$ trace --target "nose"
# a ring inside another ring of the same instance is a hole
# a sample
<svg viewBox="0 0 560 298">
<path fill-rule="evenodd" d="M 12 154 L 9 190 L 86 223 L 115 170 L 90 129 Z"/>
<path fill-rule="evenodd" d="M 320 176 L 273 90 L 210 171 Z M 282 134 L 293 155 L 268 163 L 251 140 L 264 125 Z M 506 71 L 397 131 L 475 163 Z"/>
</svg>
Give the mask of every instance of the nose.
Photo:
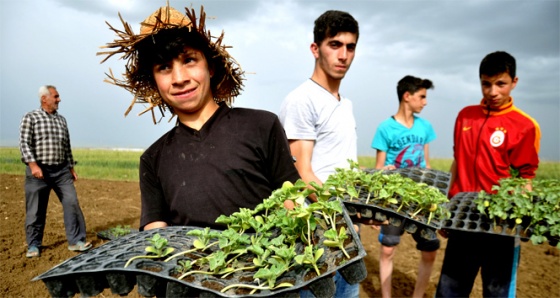
<svg viewBox="0 0 560 298">
<path fill-rule="evenodd" d="M 182 63 L 175 61 L 172 65 L 172 83 L 177 85 L 179 84 L 183 84 L 184 82 L 188 80 L 188 74 L 186 70 L 184 68 Z"/>
<path fill-rule="evenodd" d="M 341 47 L 339 51 L 338 52 L 338 59 L 341 60 L 346 60 L 348 57 L 348 51 L 346 47 Z"/>
<path fill-rule="evenodd" d="M 493 96 L 498 95 L 498 86 L 492 85 L 490 88 L 490 95 Z"/>
</svg>

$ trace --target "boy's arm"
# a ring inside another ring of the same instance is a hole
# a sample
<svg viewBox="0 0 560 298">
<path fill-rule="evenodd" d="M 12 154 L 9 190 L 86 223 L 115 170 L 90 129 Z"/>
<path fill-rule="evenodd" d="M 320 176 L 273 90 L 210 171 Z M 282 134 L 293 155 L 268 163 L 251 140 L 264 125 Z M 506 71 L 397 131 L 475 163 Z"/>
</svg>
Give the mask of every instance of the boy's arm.
<svg viewBox="0 0 560 298">
<path fill-rule="evenodd" d="M 376 164 L 375 168 L 378 169 L 389 170 L 393 170 L 397 168 L 393 165 L 389 165 L 385 166 L 385 162 L 387 157 L 387 153 L 385 151 L 377 150 L 376 159 Z"/>
<path fill-rule="evenodd" d="M 424 147 L 424 156 L 425 164 L 427 169 L 431 169 L 431 166 L 429 160 L 429 144 L 425 144 Z"/>
<path fill-rule="evenodd" d="M 382 169 L 384 165 L 386 158 L 386 152 L 379 150 L 377 150 L 376 157 L 376 163 L 375 168 L 378 169 Z"/>
<path fill-rule="evenodd" d="M 455 159 L 453 159 L 450 169 L 451 178 L 450 181 L 449 185 L 453 185 L 456 178 L 457 172 L 457 167 Z"/>
<path fill-rule="evenodd" d="M 541 134 L 539 125 L 535 120 L 533 129 L 526 130 L 522 137 L 517 145 L 513 147 L 509 153 L 509 158 L 511 163 L 510 166 L 518 171 L 521 178 L 529 179 L 533 179 L 535 178 L 539 163 L 539 159 L 538 154 L 540 150 L 540 140 Z M 529 182 L 527 189 L 531 190 L 531 186 Z"/>
<path fill-rule="evenodd" d="M 310 181 L 314 181 L 320 185 L 322 185 L 322 181 L 316 176 L 312 168 L 311 162 L 312 158 L 313 151 L 315 140 L 289 140 L 290 150 L 295 160 L 294 164 L 301 178 L 305 183 L 309 184 Z M 313 200 L 316 200 L 316 198 L 312 196 L 309 197 Z"/>
</svg>

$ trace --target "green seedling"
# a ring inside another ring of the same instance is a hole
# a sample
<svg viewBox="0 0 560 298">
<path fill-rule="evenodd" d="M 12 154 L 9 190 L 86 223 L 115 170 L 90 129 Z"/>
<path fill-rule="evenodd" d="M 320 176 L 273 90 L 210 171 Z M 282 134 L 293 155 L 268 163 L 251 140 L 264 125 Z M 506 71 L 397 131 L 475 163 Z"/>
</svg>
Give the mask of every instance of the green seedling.
<svg viewBox="0 0 560 298">
<path fill-rule="evenodd" d="M 478 196 L 474 201 L 479 212 L 486 215 L 493 220 L 495 225 L 504 220 L 513 220 L 515 223 L 513 229 L 515 231 L 516 226 L 522 224 L 526 218 L 530 221 L 525 228 L 525 232 L 532 227 L 532 231 L 530 239 L 534 245 L 549 241 L 557 242 L 556 241 L 560 235 L 560 181 L 553 179 L 549 179 L 534 181 L 521 178 L 505 178 L 499 180 L 499 184 L 492 187 L 492 193 L 487 193 L 484 191 L 479 192 Z M 556 243 L 556 247 L 560 250 L 560 243 Z"/>
<path fill-rule="evenodd" d="M 130 225 L 118 225 L 115 227 L 111 228 L 106 232 L 110 235 L 112 235 L 116 237 L 121 237 L 127 235 L 131 233 L 131 230 Z"/>
<path fill-rule="evenodd" d="M 324 235 L 326 239 L 323 242 L 323 244 L 329 247 L 337 247 L 343 252 L 345 256 L 349 259 L 350 257 L 344 248 L 344 242 L 348 237 L 345 227 L 341 227 L 339 232 L 338 235 L 335 229 L 330 229 L 326 231 L 325 231 Z"/>
<path fill-rule="evenodd" d="M 321 274 L 319 270 L 317 265 L 317 261 L 320 259 L 324 252 L 323 248 L 316 249 L 315 250 L 313 245 L 307 245 L 304 250 L 304 254 L 298 255 L 294 258 L 297 263 L 301 265 L 310 265 L 314 268 L 317 275 L 318 276 Z"/>
<path fill-rule="evenodd" d="M 183 274 L 187 272 L 192 268 L 192 264 L 190 260 L 180 260 L 177 262 L 178 266 L 176 268 L 177 272 Z"/>
<path fill-rule="evenodd" d="M 145 251 L 149 253 L 148 255 L 142 255 L 133 257 L 128 260 L 124 267 L 126 268 L 133 260 L 142 258 L 155 259 L 163 258 L 174 251 L 174 248 L 168 246 L 167 248 L 168 240 L 157 233 L 153 235 L 153 237 L 148 241 L 153 245 L 145 247 Z"/>
<path fill-rule="evenodd" d="M 346 170 L 338 169 L 336 173 L 330 176 L 325 183 L 331 187 L 333 195 L 339 198 L 343 198 L 344 194 L 348 194 L 350 202 L 358 194 L 363 191 L 367 192 L 367 197 L 363 198 L 366 204 L 374 204 L 386 208 L 394 208 L 396 212 L 400 212 L 405 207 L 410 207 L 414 210 L 408 214 L 411 218 L 415 218 L 421 215 L 427 218 L 428 225 L 434 217 L 443 220 L 451 215 L 442 205 L 449 201 L 439 190 L 424 183 L 417 183 L 413 180 L 397 173 L 387 174 L 382 171 L 376 171 L 372 173 L 357 170 L 356 164 L 351 162 L 351 168 Z"/>
<path fill-rule="evenodd" d="M 191 253 L 195 251 L 204 251 L 214 245 L 216 245 L 219 243 L 218 241 L 210 242 L 211 240 L 219 237 L 220 233 L 216 231 L 212 231 L 208 226 L 204 229 L 194 229 L 187 232 L 187 236 L 194 236 L 198 237 L 193 241 L 193 248 L 188 250 L 181 251 L 167 258 L 164 262 L 167 262 L 177 257 Z"/>
</svg>

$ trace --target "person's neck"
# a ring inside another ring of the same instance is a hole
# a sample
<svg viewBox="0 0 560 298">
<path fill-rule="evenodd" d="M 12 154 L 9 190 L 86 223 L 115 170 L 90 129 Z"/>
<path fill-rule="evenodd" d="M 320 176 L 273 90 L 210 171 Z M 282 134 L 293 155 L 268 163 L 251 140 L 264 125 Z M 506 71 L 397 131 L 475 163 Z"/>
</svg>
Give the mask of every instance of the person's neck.
<svg viewBox="0 0 560 298">
<path fill-rule="evenodd" d="M 42 106 L 42 108 L 41 106 L 42 110 L 49 114 L 54 114 L 56 111 L 56 109 L 50 109 L 47 107 Z"/>
<path fill-rule="evenodd" d="M 186 113 L 178 114 L 178 118 L 181 123 L 195 130 L 200 130 L 204 125 L 212 116 L 217 110 L 220 106 L 213 100 L 209 101 L 204 107 L 193 113 Z"/>
<path fill-rule="evenodd" d="M 403 107 L 399 107 L 398 111 L 393 117 L 397 122 L 403 125 L 408 128 L 412 128 L 414 124 L 414 115 L 412 111 L 408 111 L 407 109 Z"/>
<path fill-rule="evenodd" d="M 311 78 L 313 81 L 322 87 L 330 93 L 338 100 L 340 101 L 340 99 L 339 88 L 341 83 L 341 79 L 335 79 L 329 76 L 322 72 L 317 72 L 319 71 L 315 70 Z"/>
</svg>

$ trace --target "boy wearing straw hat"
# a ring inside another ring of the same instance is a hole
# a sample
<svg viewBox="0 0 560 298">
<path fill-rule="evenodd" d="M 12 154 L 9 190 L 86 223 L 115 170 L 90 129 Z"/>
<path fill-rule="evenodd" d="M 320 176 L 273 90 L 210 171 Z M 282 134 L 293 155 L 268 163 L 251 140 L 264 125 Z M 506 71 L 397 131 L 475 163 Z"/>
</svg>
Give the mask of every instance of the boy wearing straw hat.
<svg viewBox="0 0 560 298">
<path fill-rule="evenodd" d="M 147 103 L 154 119 L 157 110 L 163 115 L 168 111 L 177 118 L 177 124 L 153 144 L 142 154 L 140 164 L 140 186 L 142 203 L 140 229 L 145 230 L 173 225 L 182 225 L 223 228 L 214 222 L 219 215 L 229 215 L 241 208 L 253 208 L 286 181 L 295 182 L 299 177 L 292 158 L 284 131 L 277 117 L 272 112 L 230 107 L 234 99 L 240 93 L 243 73 L 222 44 L 223 33 L 219 38 L 212 37 L 205 27 L 205 15 L 202 9 L 198 21 L 194 11 L 187 9 L 185 15 L 168 6 L 159 9 L 142 23 L 141 34 L 134 34 L 128 24 L 123 21 L 124 32 L 110 27 L 120 38 L 106 45 L 113 51 L 98 53 L 109 55 L 106 59 L 116 54 L 122 54 L 128 61 L 124 80 L 118 80 L 110 73 L 109 81 L 134 93 L 134 102 Z"/>
</svg>

